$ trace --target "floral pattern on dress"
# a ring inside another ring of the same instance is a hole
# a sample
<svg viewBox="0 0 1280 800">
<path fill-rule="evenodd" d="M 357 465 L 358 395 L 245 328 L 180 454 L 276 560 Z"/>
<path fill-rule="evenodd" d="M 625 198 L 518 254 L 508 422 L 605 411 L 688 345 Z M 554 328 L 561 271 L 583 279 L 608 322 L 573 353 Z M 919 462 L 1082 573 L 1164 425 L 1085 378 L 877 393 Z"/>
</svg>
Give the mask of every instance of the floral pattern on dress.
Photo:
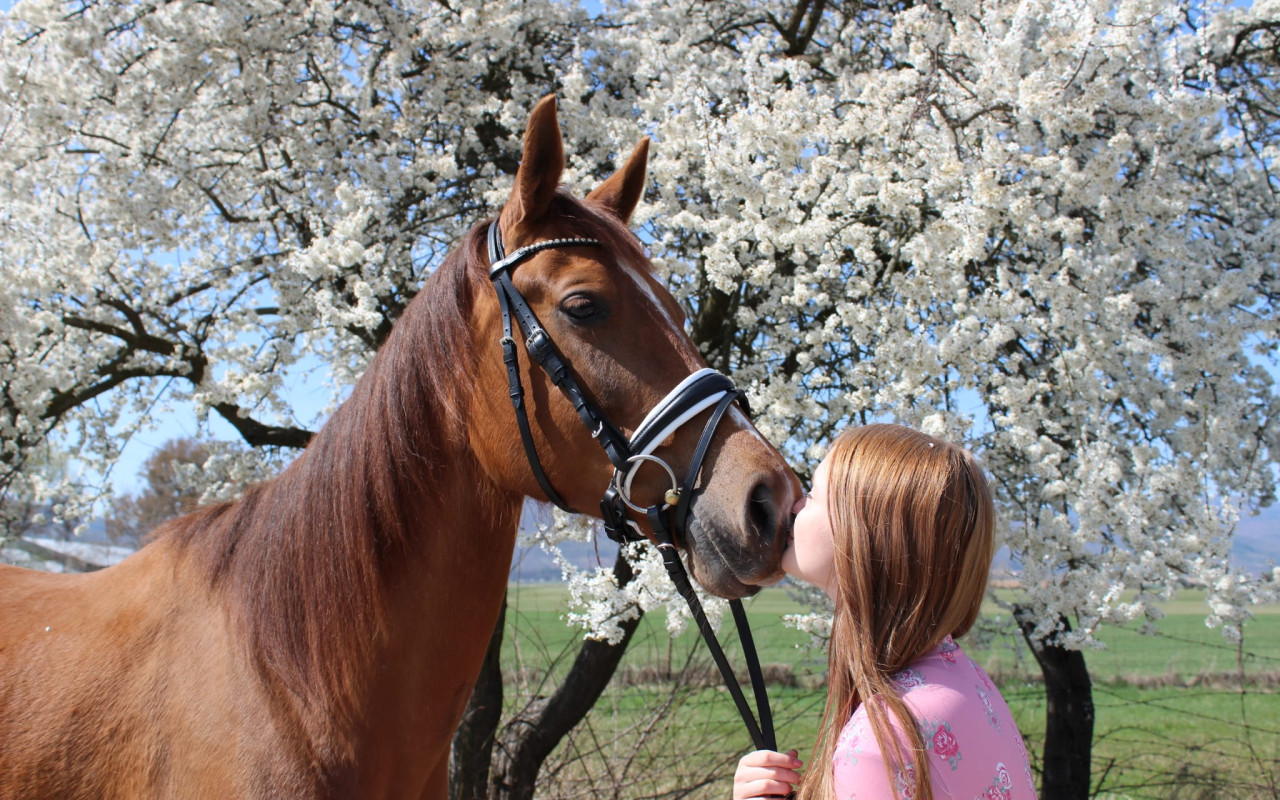
<svg viewBox="0 0 1280 800">
<path fill-rule="evenodd" d="M 903 767 L 894 771 L 893 782 L 897 797 L 903 800 L 913 800 L 916 796 L 916 788 L 917 780 L 915 762 L 910 762 Z"/>
<path fill-rule="evenodd" d="M 924 675 L 919 671 L 909 667 L 899 672 L 893 676 L 892 681 L 895 687 L 899 692 L 903 692 L 909 689 L 925 685 Z"/>
<path fill-rule="evenodd" d="M 1005 765 L 1001 762 L 996 765 L 997 769 L 996 774 L 993 778 L 991 784 L 974 800 L 1010 800 L 1013 783 Z"/>
<path fill-rule="evenodd" d="M 953 666 L 957 663 L 956 652 L 960 649 L 949 633 L 938 646 L 938 651 L 943 661 Z"/>
<path fill-rule="evenodd" d="M 988 692 L 994 692 L 995 688 L 993 683 L 985 671 L 974 661 L 970 657 L 969 662 L 975 672 Z"/>
<path fill-rule="evenodd" d="M 997 732 L 1003 735 L 1003 730 L 998 715 L 992 702 L 988 694 L 981 686 L 975 685 L 975 690 L 985 710 L 988 722 L 991 727 L 995 728 Z"/>
<path fill-rule="evenodd" d="M 839 736 L 832 758 L 833 768 L 854 767 L 858 762 L 858 756 L 861 751 L 859 744 L 861 731 L 859 726 L 846 726 Z"/>
<path fill-rule="evenodd" d="M 926 721 L 921 724 L 921 732 L 925 742 L 925 749 L 932 751 L 947 762 L 953 771 L 957 770 L 962 757 L 960 753 L 959 744 L 951 729 L 949 723 L 943 720 L 937 721 Z"/>
<path fill-rule="evenodd" d="M 912 751 L 901 720 L 890 721 L 901 749 L 887 756 L 872 733 L 866 701 L 851 715 L 837 740 L 838 755 L 833 760 L 835 800 L 855 800 L 920 797 L 914 782 L 927 774 L 935 797 L 955 797 L 965 800 L 1035 800 L 1037 792 L 1022 736 L 999 691 L 961 648 L 948 638 L 890 678 L 918 727 L 924 748 L 922 756 Z M 897 753 L 914 760 L 902 767 Z"/>
</svg>

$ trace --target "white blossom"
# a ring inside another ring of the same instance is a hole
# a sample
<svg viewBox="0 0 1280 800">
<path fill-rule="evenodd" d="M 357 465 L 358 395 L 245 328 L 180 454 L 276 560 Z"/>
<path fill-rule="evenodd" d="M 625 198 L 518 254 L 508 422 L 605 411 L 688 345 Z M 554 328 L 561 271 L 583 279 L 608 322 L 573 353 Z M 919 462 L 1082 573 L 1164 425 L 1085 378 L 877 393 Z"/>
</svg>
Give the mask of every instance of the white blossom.
<svg viewBox="0 0 1280 800">
<path fill-rule="evenodd" d="M 743 0 L 698 4 L 635 0 L 608 5 L 598 21 L 565 2 L 344 3 L 238 0 L 217 4 L 23 0 L 0 23 L 0 369 L 4 482 L 12 495 L 68 493 L 43 484 L 24 458 L 55 436 L 101 472 L 118 457 L 121 432 L 148 423 L 164 402 L 193 400 L 199 412 L 287 427 L 320 424 L 293 416 L 287 370 L 321 358 L 339 400 L 418 287 L 463 232 L 505 199 L 526 111 L 543 93 L 559 91 L 568 155 L 567 183 L 581 193 L 610 171 L 643 133 L 652 137 L 649 192 L 635 219 L 658 272 L 685 306 L 706 357 L 747 389 L 758 425 L 805 477 L 841 426 L 889 418 L 960 440 L 984 459 L 998 500 L 1000 540 L 1014 554 L 1024 587 L 1016 602 L 1035 611 L 1046 635 L 1074 617 L 1071 645 L 1090 646 L 1097 625 L 1158 618 L 1155 606 L 1188 581 L 1210 589 L 1209 622 L 1236 631 L 1253 603 L 1274 600 L 1275 577 L 1241 576 L 1225 566 L 1237 513 L 1274 501 L 1278 402 L 1272 373 L 1277 342 L 1275 132 L 1265 115 L 1277 5 L 948 0 L 897 11 L 829 3 L 809 38 L 784 26 L 791 5 Z M 650 550 L 636 549 L 634 582 L 617 588 L 602 571 L 564 570 L 574 595 L 573 621 L 608 639 L 631 609 L 672 608 L 672 594 Z M 260 448 L 219 455 L 209 490 L 218 495 L 277 463 L 280 453 Z M 136 376 L 99 392 L 109 369 Z"/>
</svg>

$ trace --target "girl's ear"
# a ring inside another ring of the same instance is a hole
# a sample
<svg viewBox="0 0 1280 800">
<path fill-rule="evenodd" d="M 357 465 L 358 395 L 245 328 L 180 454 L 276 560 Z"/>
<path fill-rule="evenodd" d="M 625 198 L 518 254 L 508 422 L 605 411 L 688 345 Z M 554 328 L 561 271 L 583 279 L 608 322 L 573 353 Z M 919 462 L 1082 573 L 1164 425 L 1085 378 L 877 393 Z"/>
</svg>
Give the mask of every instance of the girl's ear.
<svg viewBox="0 0 1280 800">
<path fill-rule="evenodd" d="M 514 240 L 520 240 L 520 229 L 528 229 L 544 217 L 559 185 L 564 166 L 563 142 L 557 119 L 555 95 L 547 95 L 536 104 L 530 115 L 525 134 L 522 157 L 511 194 L 503 210 L 502 221 L 505 236 L 509 235 Z"/>
<path fill-rule="evenodd" d="M 649 142 L 649 137 L 644 137 L 637 145 L 625 165 L 589 194 L 586 199 L 609 210 L 624 222 L 628 222 L 644 192 Z"/>
</svg>

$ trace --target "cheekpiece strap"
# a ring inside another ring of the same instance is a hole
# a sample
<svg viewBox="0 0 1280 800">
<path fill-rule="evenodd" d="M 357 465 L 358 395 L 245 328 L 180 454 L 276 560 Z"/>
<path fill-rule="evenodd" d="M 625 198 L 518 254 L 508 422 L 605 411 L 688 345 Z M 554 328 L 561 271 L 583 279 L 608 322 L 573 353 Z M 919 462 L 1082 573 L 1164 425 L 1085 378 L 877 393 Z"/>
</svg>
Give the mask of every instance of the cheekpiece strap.
<svg viewBox="0 0 1280 800">
<path fill-rule="evenodd" d="M 521 247 L 507 256 L 496 219 L 487 230 L 487 245 L 490 262 L 489 275 L 498 297 L 503 329 L 502 343 L 509 384 L 509 391 L 526 455 L 539 487 L 551 502 L 566 511 L 574 512 L 552 486 L 540 463 L 523 400 L 524 394 L 520 379 L 514 327 L 518 325 L 531 360 L 542 368 L 554 384 L 564 392 L 573 405 L 583 423 L 597 440 L 616 469 L 624 466 L 628 457 L 625 438 L 588 401 L 570 374 L 567 365 L 535 314 L 515 287 L 511 278 L 512 270 L 523 261 L 544 250 L 578 246 L 602 246 L 599 240 L 574 237 L 548 240 Z"/>
</svg>

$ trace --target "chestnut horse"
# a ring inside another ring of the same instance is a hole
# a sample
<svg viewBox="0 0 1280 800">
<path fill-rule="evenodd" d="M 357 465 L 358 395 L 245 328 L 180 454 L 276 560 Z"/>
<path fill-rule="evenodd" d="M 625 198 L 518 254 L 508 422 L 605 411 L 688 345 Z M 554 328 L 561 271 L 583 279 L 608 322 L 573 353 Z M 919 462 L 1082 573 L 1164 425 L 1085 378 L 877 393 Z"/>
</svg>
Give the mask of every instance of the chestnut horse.
<svg viewBox="0 0 1280 800">
<path fill-rule="evenodd" d="M 52 575 L 0 566 L 0 798 L 445 798 L 450 737 L 465 708 L 502 601 L 524 496 L 544 499 L 521 446 L 501 355 L 499 307 L 487 274 L 484 225 L 478 225 L 430 277 L 346 401 L 289 468 L 233 502 L 207 507 L 163 525 L 148 545 L 119 565 L 86 575 Z M 591 237 L 603 246 L 548 249 L 527 260 L 512 277 L 597 407 L 626 433 L 672 388 L 704 364 L 683 330 L 681 310 L 658 281 L 626 223 L 642 194 L 649 142 L 642 140 L 625 165 L 581 202 L 558 189 L 565 158 L 553 100 L 548 96 L 531 113 L 515 185 L 498 221 L 508 248 L 565 237 Z M 742 597 L 781 577 L 779 562 L 799 486 L 782 458 L 735 408 L 715 432 L 683 544 L 692 574 L 709 592 Z M 537 452 L 551 484 L 574 509 L 595 509 L 614 469 L 554 384 L 522 354 L 519 367 Z M 686 464 L 699 436 L 695 423 L 659 448 L 670 465 Z M 631 491 L 640 503 L 662 497 L 666 476 L 641 471 Z"/>
</svg>

